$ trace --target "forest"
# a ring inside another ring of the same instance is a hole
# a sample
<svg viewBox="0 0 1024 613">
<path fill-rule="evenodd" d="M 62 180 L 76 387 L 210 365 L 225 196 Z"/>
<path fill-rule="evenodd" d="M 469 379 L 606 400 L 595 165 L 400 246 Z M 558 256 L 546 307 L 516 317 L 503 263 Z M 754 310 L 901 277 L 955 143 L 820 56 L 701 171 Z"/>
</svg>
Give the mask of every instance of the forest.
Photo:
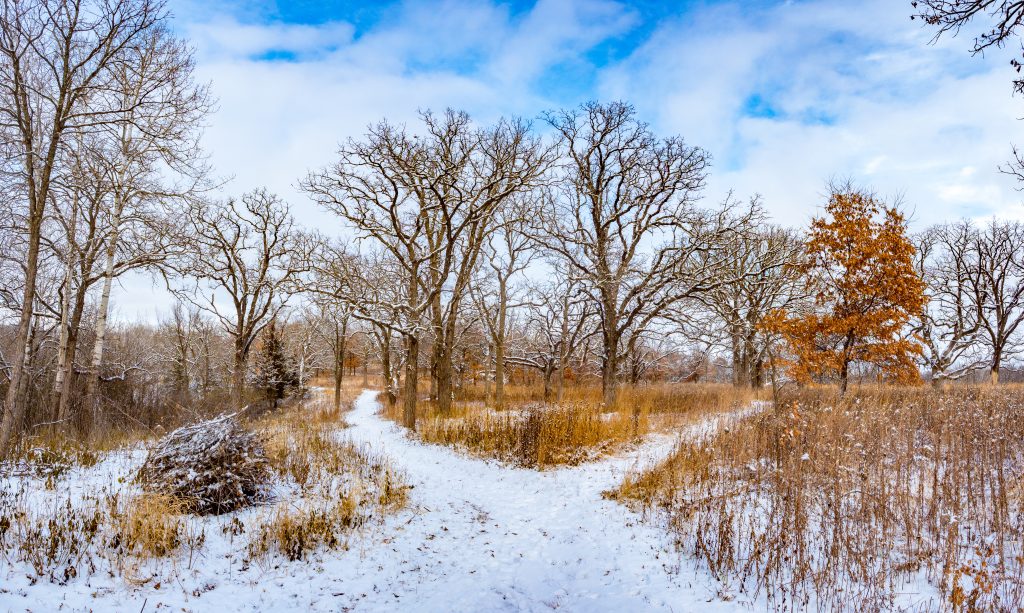
<svg viewBox="0 0 1024 613">
<path fill-rule="evenodd" d="M 202 145 L 218 85 L 199 79 L 195 51 L 159 0 L 0 0 L 0 608 L 12 610 L 182 608 L 357 610 L 855 610 L 1019 610 L 1024 604 L 1024 222 L 968 216 L 914 228 L 907 203 L 836 169 L 818 202 L 792 203 L 815 211 L 801 228 L 776 223 L 760 195 L 732 192 L 715 202 L 705 194 L 716 160 L 701 145 L 653 127 L 629 101 L 594 101 L 481 123 L 458 108 L 421 110 L 412 123 L 381 117 L 293 182 L 306 199 L 333 220 L 333 227 L 310 227 L 282 195 L 219 177 Z M 972 51 L 1019 45 L 1024 3 L 919 0 L 906 13 L 941 38 L 977 30 Z M 161 314 L 152 320 L 119 318 L 116 301 L 123 291 L 152 292 Z M 1024 159 L 1013 150 L 1000 171 L 1024 180 Z M 502 577 L 488 592 L 471 577 L 478 570 Z"/>
</svg>

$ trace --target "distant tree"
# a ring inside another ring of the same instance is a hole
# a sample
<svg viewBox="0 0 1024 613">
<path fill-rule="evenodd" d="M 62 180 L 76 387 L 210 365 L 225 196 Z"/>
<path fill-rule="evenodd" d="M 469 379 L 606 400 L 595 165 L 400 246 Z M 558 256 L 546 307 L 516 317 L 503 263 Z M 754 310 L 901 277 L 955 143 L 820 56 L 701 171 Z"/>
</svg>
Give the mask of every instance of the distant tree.
<svg viewBox="0 0 1024 613">
<path fill-rule="evenodd" d="M 785 308 L 791 311 L 806 299 L 805 284 L 802 278 L 803 240 L 797 232 L 777 227 L 765 226 L 744 234 L 739 240 L 714 246 L 699 257 L 721 268 L 723 275 L 736 281 L 715 287 L 691 300 L 678 304 L 672 311 L 673 318 L 681 323 L 684 334 L 691 336 L 689 327 L 699 335 L 708 331 L 722 329 L 731 358 L 734 385 L 741 387 L 759 387 L 763 384 L 771 338 L 762 325 L 764 317 L 772 311 Z M 718 320 L 711 325 L 693 313 L 702 305 Z"/>
<path fill-rule="evenodd" d="M 1024 320 L 1024 225 L 1017 222 L 994 220 L 982 228 L 974 228 L 968 224 L 970 243 L 966 254 L 969 268 L 973 273 L 966 279 L 977 310 L 976 316 L 981 329 L 981 334 L 990 356 L 990 377 L 993 384 L 998 383 L 1001 367 L 1005 359 L 1021 350 L 1021 342 L 1017 333 Z"/>
<path fill-rule="evenodd" d="M 915 237 L 916 259 L 919 274 L 926 284 L 927 303 L 914 325 L 914 331 L 923 345 L 922 365 L 928 370 L 933 384 L 959 379 L 972 372 L 988 360 L 981 324 L 979 298 L 984 298 L 984 291 L 980 292 L 982 271 L 976 256 L 976 229 L 967 221 L 959 223 L 935 226 Z"/>
<path fill-rule="evenodd" d="M 826 217 L 813 219 L 806 247 L 809 264 L 808 277 L 814 297 L 814 307 L 804 314 L 791 315 L 784 309 L 773 312 L 766 322 L 767 329 L 782 333 L 795 357 L 791 370 L 798 381 L 806 381 L 818 376 L 837 376 L 842 394 L 846 392 L 851 364 L 858 362 L 874 365 L 894 380 L 905 382 L 919 381 L 919 373 L 914 359 L 922 352 L 918 343 L 902 334 L 909 323 L 925 306 L 925 287 L 914 266 L 914 247 L 907 235 L 906 222 L 896 206 L 887 206 L 868 193 L 845 186 L 834 190 L 826 207 Z"/>
<path fill-rule="evenodd" d="M 287 205 L 276 196 L 264 190 L 256 190 L 243 195 L 241 201 L 213 202 L 197 202 L 189 210 L 183 221 L 182 240 L 189 248 L 182 260 L 174 264 L 187 282 L 172 289 L 176 296 L 211 316 L 231 339 L 233 344 L 232 404 L 236 410 L 242 407 L 243 387 L 250 351 L 260 332 L 276 318 L 288 301 L 300 289 L 299 278 L 306 271 L 308 246 L 302 234 L 293 229 L 293 221 Z"/>
<path fill-rule="evenodd" d="M 285 397 L 288 391 L 298 386 L 299 382 L 293 362 L 286 352 L 283 338 L 276 319 L 272 319 L 268 326 L 264 329 L 262 343 L 254 369 L 254 386 L 265 394 L 267 399 L 276 409 L 280 401 Z"/>
<path fill-rule="evenodd" d="M 402 423 L 410 429 L 415 429 L 420 344 L 428 331 L 433 336 L 432 375 L 439 409 L 444 413 L 452 407 L 454 350 L 461 330 L 457 323 L 487 237 L 495 225 L 497 214 L 515 194 L 536 185 L 553 160 L 549 149 L 532 133 L 528 123 L 517 119 L 500 121 L 491 128 L 476 128 L 465 113 L 450 110 L 439 116 L 428 112 L 420 114 L 422 135 L 386 121 L 371 127 L 364 140 L 349 139 L 342 147 L 335 165 L 310 175 L 301 185 L 317 202 L 352 224 L 359 240 L 378 249 L 386 257 L 388 294 L 400 287 L 402 303 L 387 301 L 388 322 L 378 316 L 382 303 L 378 298 L 353 300 L 355 317 L 384 324 L 403 337 L 407 353 Z"/>
<path fill-rule="evenodd" d="M 734 240 L 738 233 L 731 210 L 708 211 L 696 206 L 705 182 L 709 160 L 705 150 L 687 145 L 681 137 L 658 138 L 637 116 L 634 107 L 619 102 L 607 104 L 587 103 L 580 107 L 545 115 L 545 120 L 555 131 L 563 156 L 558 186 L 536 219 L 537 233 L 548 252 L 567 263 L 571 275 L 582 281 L 600 319 L 603 398 L 610 407 L 616 399 L 621 362 L 632 337 L 643 333 L 672 306 L 724 281 L 715 267 L 704 266 L 697 256 L 712 246 Z"/>
<path fill-rule="evenodd" d="M 507 348 L 510 332 L 514 319 L 512 312 L 524 304 L 519 300 L 523 287 L 515 283 L 515 278 L 529 266 L 535 254 L 530 239 L 525 231 L 531 211 L 526 202 L 518 201 L 500 211 L 495 229 L 484 241 L 483 252 L 483 263 L 477 280 L 469 288 L 477 308 L 486 335 L 493 350 L 493 362 L 495 389 L 494 399 L 495 407 L 500 410 L 505 407 L 504 392 Z M 485 368 L 492 368 L 489 362 Z"/>
</svg>

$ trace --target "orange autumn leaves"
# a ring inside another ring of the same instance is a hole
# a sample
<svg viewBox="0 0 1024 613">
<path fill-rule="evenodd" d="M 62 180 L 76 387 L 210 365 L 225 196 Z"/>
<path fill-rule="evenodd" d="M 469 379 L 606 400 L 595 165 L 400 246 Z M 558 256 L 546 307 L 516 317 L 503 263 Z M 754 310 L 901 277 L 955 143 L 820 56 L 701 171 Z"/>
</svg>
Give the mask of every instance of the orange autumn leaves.
<svg viewBox="0 0 1024 613">
<path fill-rule="evenodd" d="M 839 190 L 832 193 L 826 208 L 826 217 L 814 219 L 806 245 L 806 272 L 813 300 L 809 307 L 798 312 L 776 311 L 768 315 L 765 330 L 779 334 L 788 344 L 792 356 L 788 363 L 792 375 L 801 383 L 827 377 L 839 379 L 841 390 L 845 391 L 852 363 L 866 363 L 876 366 L 883 375 L 895 382 L 918 382 L 920 377 L 914 358 L 921 350 L 918 344 L 903 334 L 908 322 L 925 307 L 924 284 L 913 267 L 914 248 L 906 233 L 906 220 L 897 209 L 881 203 L 872 195 L 852 190 Z"/>
</svg>

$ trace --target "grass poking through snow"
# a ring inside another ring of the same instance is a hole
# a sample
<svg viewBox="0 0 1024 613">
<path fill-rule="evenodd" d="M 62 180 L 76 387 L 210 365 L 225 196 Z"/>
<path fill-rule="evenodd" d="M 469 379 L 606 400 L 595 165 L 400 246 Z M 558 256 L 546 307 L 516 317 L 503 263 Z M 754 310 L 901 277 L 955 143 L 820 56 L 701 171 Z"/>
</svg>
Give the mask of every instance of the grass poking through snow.
<svg viewBox="0 0 1024 613">
<path fill-rule="evenodd" d="M 899 600 L 901 593 L 933 595 L 936 603 L 958 610 L 1013 610 L 1024 601 L 1024 516 L 1021 484 L 1024 480 L 1024 399 L 1019 388 L 956 387 L 946 392 L 919 388 L 859 388 L 841 400 L 831 389 L 795 392 L 775 409 L 754 416 L 707 439 L 683 443 L 668 460 L 650 470 L 629 476 L 613 495 L 666 519 L 684 551 L 696 557 L 729 588 L 767 594 L 774 607 L 790 608 L 886 610 L 908 604 Z"/>
</svg>

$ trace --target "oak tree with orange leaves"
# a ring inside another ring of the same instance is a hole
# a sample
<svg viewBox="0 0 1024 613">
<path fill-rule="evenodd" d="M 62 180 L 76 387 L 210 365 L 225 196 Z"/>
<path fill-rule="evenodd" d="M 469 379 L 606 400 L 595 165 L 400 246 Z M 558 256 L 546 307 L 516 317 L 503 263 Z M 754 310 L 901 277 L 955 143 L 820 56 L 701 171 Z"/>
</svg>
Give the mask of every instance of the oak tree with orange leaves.
<svg viewBox="0 0 1024 613">
<path fill-rule="evenodd" d="M 807 243 L 807 277 L 814 297 L 813 304 L 804 312 L 775 311 L 768 319 L 766 327 L 784 337 L 794 357 L 789 365 L 794 378 L 803 383 L 817 377 L 839 378 L 841 394 L 846 392 L 851 363 L 875 364 L 888 378 L 898 382 L 915 382 L 921 379 L 914 358 L 921 350 L 918 344 L 903 334 L 909 321 L 925 305 L 924 284 L 913 265 L 914 246 L 908 237 L 905 219 L 896 206 L 886 205 L 870 193 L 846 187 L 832 191 L 824 217 L 813 219 Z"/>
</svg>

